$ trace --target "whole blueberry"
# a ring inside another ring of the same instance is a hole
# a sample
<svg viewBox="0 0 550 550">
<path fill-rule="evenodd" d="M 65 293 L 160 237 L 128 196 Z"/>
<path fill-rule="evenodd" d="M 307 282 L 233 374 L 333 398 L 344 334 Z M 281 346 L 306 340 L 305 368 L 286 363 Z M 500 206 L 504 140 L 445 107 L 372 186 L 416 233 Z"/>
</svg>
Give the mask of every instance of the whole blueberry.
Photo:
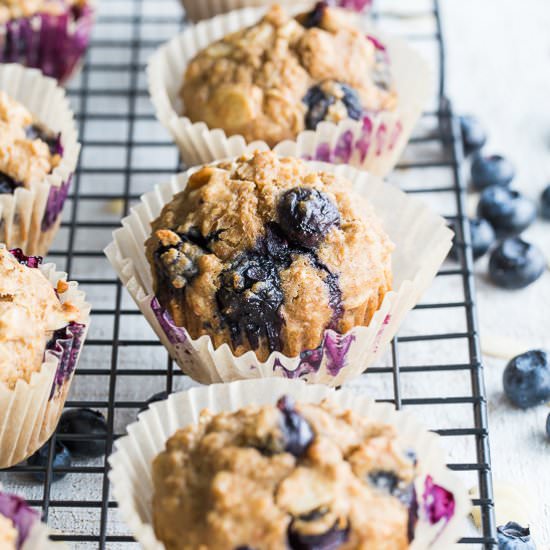
<svg viewBox="0 0 550 550">
<path fill-rule="evenodd" d="M 474 219 L 469 219 L 468 222 L 470 226 L 472 251 L 474 260 L 477 260 L 486 254 L 496 241 L 496 235 L 494 229 L 488 221 L 482 218 L 476 218 Z M 458 260 L 460 257 L 459 248 L 456 242 L 457 237 L 456 233 L 456 224 L 452 224 L 452 228 L 455 232 L 455 237 L 452 250 L 451 248 L 451 257 Z"/>
<path fill-rule="evenodd" d="M 283 396 L 277 401 L 277 406 L 280 411 L 282 416 L 280 426 L 284 440 L 284 447 L 285 451 L 290 453 L 297 458 L 300 458 L 307 450 L 314 438 L 314 433 L 310 425 L 304 417 L 297 412 L 293 400 L 288 396 Z"/>
<path fill-rule="evenodd" d="M 464 150 L 465 154 L 469 155 L 480 150 L 485 144 L 487 140 L 487 135 L 479 120 L 475 116 L 467 115 L 460 117 L 460 125 Z"/>
<path fill-rule="evenodd" d="M 491 255 L 489 263 L 489 276 L 493 283 L 500 287 L 512 290 L 525 288 L 540 278 L 546 270 L 546 259 L 541 251 L 538 247 L 523 240 L 518 237 L 514 237 L 505 240 L 496 247 Z"/>
<path fill-rule="evenodd" d="M 504 237 L 517 235 L 521 233 L 535 221 L 537 212 L 535 203 L 517 191 L 496 185 L 487 188 L 482 192 L 478 206 L 478 216 L 487 220 L 494 228 L 497 236 Z"/>
<path fill-rule="evenodd" d="M 328 6 L 326 2 L 322 1 L 317 2 L 311 11 L 301 15 L 297 18 L 301 25 L 307 28 L 320 27 Z"/>
<path fill-rule="evenodd" d="M 336 525 L 326 532 L 321 534 L 305 534 L 293 529 L 291 524 L 288 534 L 288 545 L 291 550 L 336 550 L 346 543 L 349 535 L 349 529 L 339 529 Z"/>
<path fill-rule="evenodd" d="M 411 504 L 413 496 L 413 485 L 404 483 L 401 479 L 392 472 L 380 470 L 381 471 L 374 471 L 369 474 L 369 480 L 371 484 L 381 491 L 388 493 L 401 501 L 404 505 L 408 506 Z"/>
<path fill-rule="evenodd" d="M 495 155 L 487 156 L 477 155 L 474 159 L 471 166 L 471 179 L 473 187 L 479 191 L 493 185 L 508 186 L 514 178 L 515 174 L 514 166 L 505 158 L 499 155 Z"/>
<path fill-rule="evenodd" d="M 340 213 L 333 201 L 324 192 L 311 188 L 298 187 L 289 190 L 284 193 L 279 203 L 278 208 L 279 225 L 286 236 L 292 241 L 307 248 L 315 248 L 325 237 L 332 227 L 340 223 Z"/>
<path fill-rule="evenodd" d="M 550 185 L 548 185 L 543 192 L 541 196 L 541 214 L 544 219 L 550 220 Z"/>
<path fill-rule="evenodd" d="M 549 359 L 547 353 L 541 350 L 531 350 L 512 359 L 505 368 L 503 375 L 503 384 L 504 390 L 508 398 L 517 406 L 523 409 L 526 409 L 550 400 L 550 368 Z"/>
<path fill-rule="evenodd" d="M 152 395 L 152 396 L 147 399 L 144 406 L 140 408 L 139 413 L 140 413 L 146 410 L 150 407 L 150 405 L 156 402 L 164 401 L 164 400 L 168 399 L 169 395 L 167 391 L 162 391 Z"/>
<path fill-rule="evenodd" d="M 72 460 L 71 454 L 64 444 L 56 440 L 53 462 L 52 464 L 53 468 L 70 468 Z M 27 459 L 27 464 L 30 466 L 37 466 L 45 468 L 48 466 L 49 451 L 51 442 L 48 442 L 35 453 Z M 34 472 L 31 472 L 31 476 L 41 483 L 43 483 L 45 479 L 45 472 L 41 471 Z M 66 472 L 57 472 L 53 471 L 53 481 L 58 481 L 66 476 Z"/>
<path fill-rule="evenodd" d="M 311 87 L 303 98 L 303 102 L 306 104 L 307 110 L 305 117 L 305 127 L 310 130 L 315 130 L 319 123 L 326 120 L 337 122 L 342 118 L 346 117 L 356 120 L 360 120 L 363 113 L 363 109 L 358 92 L 353 88 L 341 82 L 331 81 L 326 81 L 318 85 Z"/>
<path fill-rule="evenodd" d="M 499 550 L 536 550 L 536 544 L 532 541 L 529 528 L 524 528 L 515 522 L 508 522 L 506 525 L 497 527 L 498 547 Z"/>
<path fill-rule="evenodd" d="M 106 450 L 106 439 L 108 431 L 105 418 L 101 412 L 83 408 L 81 409 L 71 409 L 64 412 L 61 417 L 57 431 L 60 436 L 66 435 L 93 436 L 95 439 L 77 440 L 63 440 L 64 444 L 75 456 L 88 457 L 98 457 L 104 455 Z M 99 436 L 96 440 L 94 436 Z"/>
<path fill-rule="evenodd" d="M 19 186 L 15 180 L 6 174 L 0 172 L 0 194 L 12 194 L 18 186 Z"/>
</svg>

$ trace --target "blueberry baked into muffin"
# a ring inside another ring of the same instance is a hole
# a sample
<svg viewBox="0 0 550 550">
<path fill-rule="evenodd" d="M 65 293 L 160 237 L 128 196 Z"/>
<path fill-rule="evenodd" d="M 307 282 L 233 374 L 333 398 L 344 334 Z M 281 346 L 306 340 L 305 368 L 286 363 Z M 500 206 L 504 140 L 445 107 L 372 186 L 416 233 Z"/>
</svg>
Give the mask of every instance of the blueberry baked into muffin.
<svg viewBox="0 0 550 550">
<path fill-rule="evenodd" d="M 18 188 L 35 191 L 61 163 L 64 151 L 60 135 L 50 131 L 34 118 L 25 106 L 8 96 L 6 92 L 0 90 L 0 205 L 4 204 L 3 216 L 7 216 L 9 209 L 4 202 L 3 197 L 13 196 Z M 68 192 L 70 180 L 57 187 L 52 186 L 46 201 L 44 213 L 41 220 L 38 219 L 40 235 L 38 242 L 31 247 L 45 253 L 57 229 L 60 219 L 60 214 Z M 21 213 L 11 213 L 14 218 L 13 223 L 2 223 L 0 230 L 0 241 L 10 244 L 27 241 L 29 235 L 20 233 L 28 231 L 16 222 Z"/>
<path fill-rule="evenodd" d="M 203 121 L 211 128 L 222 128 L 227 135 L 243 135 L 246 141 L 262 140 L 273 146 L 286 139 L 293 139 L 304 129 L 314 130 L 321 121 L 339 122 L 344 119 L 361 120 L 365 114 L 396 110 L 397 96 L 390 72 L 388 55 L 383 45 L 376 40 L 363 34 L 340 10 L 330 7 L 324 2 L 320 2 L 309 12 L 291 18 L 279 5 L 274 5 L 257 24 L 229 35 L 213 43 L 196 55 L 187 66 L 181 91 L 185 114 L 194 122 Z"/>
<path fill-rule="evenodd" d="M 208 334 L 216 348 L 226 342 L 237 357 L 252 349 L 262 362 L 275 350 L 292 357 L 319 346 L 327 328 L 343 334 L 357 325 L 367 325 L 392 286 L 391 255 L 393 246 L 370 205 L 353 191 L 350 181 L 334 174 L 318 171 L 300 159 L 279 157 L 271 152 L 263 152 L 202 168 L 190 176 L 186 189 L 172 198 L 152 225 L 152 237 L 145 243 L 152 274 L 155 294 L 162 307 L 168 311 L 177 326 L 184 327 L 193 339 Z"/>
<path fill-rule="evenodd" d="M 86 50 L 90 39 L 94 10 L 91 0 L 0 0 L 0 63 L 19 63 L 25 66 L 39 69 L 46 75 L 61 81 L 68 79 L 74 71 Z"/>
<path fill-rule="evenodd" d="M 414 482 L 418 474 L 415 454 L 402 446 L 392 425 L 378 423 L 349 410 L 341 411 L 328 402 L 317 404 L 296 404 L 286 395 L 274 406 L 248 406 L 235 412 L 226 412 L 215 415 L 203 410 L 198 423 L 179 430 L 168 440 L 165 450 L 153 461 L 153 522 L 156 535 L 168 550 L 221 549 L 290 550 L 348 550 L 360 548 L 364 550 L 405 550 L 413 539 L 418 515 L 418 505 Z"/>
</svg>

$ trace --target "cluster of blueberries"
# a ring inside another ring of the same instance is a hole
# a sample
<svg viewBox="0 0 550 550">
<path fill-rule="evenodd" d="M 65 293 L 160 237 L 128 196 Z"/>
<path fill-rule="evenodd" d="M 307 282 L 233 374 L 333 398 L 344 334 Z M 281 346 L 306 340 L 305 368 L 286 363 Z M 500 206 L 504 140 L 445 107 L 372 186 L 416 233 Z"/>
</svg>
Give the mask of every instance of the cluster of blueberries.
<svg viewBox="0 0 550 550">
<path fill-rule="evenodd" d="M 465 153 L 473 156 L 471 167 L 471 183 L 474 190 L 481 192 L 478 208 L 478 218 L 470 220 L 473 256 L 475 261 L 492 250 L 489 263 L 489 276 L 496 285 L 508 289 L 525 288 L 540 278 L 547 267 L 546 259 L 538 247 L 522 239 L 518 236 L 535 221 L 539 210 L 543 219 L 550 220 L 550 184 L 542 192 L 539 209 L 536 203 L 510 187 L 515 174 L 514 166 L 505 158 L 499 155 L 484 156 L 480 152 L 487 140 L 486 132 L 474 116 L 461 117 L 461 129 Z M 531 350 L 512 359 L 505 368 L 503 375 L 503 385 L 505 394 L 512 403 L 522 409 L 528 409 L 550 401 L 550 360 L 547 353 L 541 350 Z M 529 531 L 513 521 L 498 528 L 499 550 L 532 550 L 536 548 Z M 550 439 L 550 414 L 546 422 L 546 431 Z M 457 244 L 451 254 L 457 259 L 459 252 Z"/>
<path fill-rule="evenodd" d="M 477 210 L 477 218 L 470 220 L 473 256 L 475 260 L 490 252 L 489 275 L 492 282 L 500 287 L 508 289 L 520 289 L 528 286 L 540 278 L 546 269 L 547 263 L 543 253 L 539 247 L 522 239 L 519 235 L 535 221 L 539 210 L 543 218 L 550 220 L 550 184 L 542 194 L 540 210 L 536 203 L 518 191 L 509 187 L 515 175 L 515 169 L 510 161 L 499 155 L 482 155 L 481 150 L 487 141 L 486 133 L 477 119 L 471 116 L 461 117 L 461 126 L 464 149 L 467 155 L 473 155 L 471 167 L 471 183 L 473 190 L 481 192 Z M 455 242 L 451 255 L 456 258 L 460 255 L 459 243 Z"/>
</svg>

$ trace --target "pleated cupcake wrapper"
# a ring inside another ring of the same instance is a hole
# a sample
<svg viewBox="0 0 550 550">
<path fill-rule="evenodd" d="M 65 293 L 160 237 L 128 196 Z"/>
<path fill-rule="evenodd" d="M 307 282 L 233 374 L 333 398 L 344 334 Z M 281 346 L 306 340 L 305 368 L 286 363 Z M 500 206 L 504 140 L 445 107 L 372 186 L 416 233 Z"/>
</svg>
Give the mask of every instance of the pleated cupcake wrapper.
<svg viewBox="0 0 550 550">
<path fill-rule="evenodd" d="M 211 18 L 218 15 L 245 8 L 267 6 L 272 5 L 274 0 L 181 0 L 188 19 L 195 22 L 202 20 Z M 328 4 L 352 10 L 361 13 L 368 13 L 372 4 L 372 0 L 334 0 Z M 296 1 L 290 0 L 278 0 L 277 3 L 287 8 L 296 6 Z M 315 1 L 308 4 L 313 5 Z"/>
<path fill-rule="evenodd" d="M 198 421 L 201 410 L 207 409 L 214 413 L 237 410 L 248 405 L 273 405 L 282 394 L 292 396 L 298 403 L 310 402 L 317 403 L 327 398 L 342 410 L 349 409 L 372 420 L 392 425 L 396 428 L 402 448 L 414 450 L 418 460 L 418 478 L 415 485 L 419 506 L 419 519 L 411 549 L 420 550 L 431 548 L 442 550 L 450 549 L 461 536 L 470 507 L 467 491 L 460 481 L 445 465 L 445 459 L 438 436 L 425 430 L 409 413 L 396 412 L 390 404 L 380 404 L 349 389 L 335 391 L 320 385 L 308 385 L 298 380 L 270 380 L 242 381 L 197 388 L 171 395 L 168 400 L 153 404 L 148 411 L 140 414 L 138 421 L 128 426 L 128 435 L 115 443 L 115 452 L 109 459 L 111 470 L 109 475 L 120 512 L 135 537 L 145 550 L 164 550 L 164 545 L 156 538 L 152 524 L 152 461 L 165 447 L 167 439 L 177 430 Z M 428 509 L 433 503 L 430 497 L 424 497 L 426 485 L 431 482 L 449 491 L 454 496 L 454 513 L 436 519 Z"/>
<path fill-rule="evenodd" d="M 428 64 L 403 41 L 395 38 L 380 37 L 380 41 L 386 46 L 398 95 L 398 106 L 395 112 L 383 112 L 366 114 L 362 120 L 343 119 L 340 123 L 322 122 L 315 131 L 303 131 L 291 142 L 310 150 L 308 158 L 327 162 L 346 163 L 384 177 L 393 169 L 406 145 L 430 93 L 431 73 Z M 182 159 L 187 167 L 241 154 L 247 149 L 247 143 L 242 135 L 228 137 L 222 129 L 209 128 L 204 122 L 193 122 L 183 114 L 184 110 L 179 94 L 186 68 L 191 59 L 206 46 L 230 33 L 256 23 L 265 12 L 264 8 L 248 8 L 221 15 L 189 27 L 158 50 L 149 60 L 148 69 L 149 90 L 159 120 L 168 129 L 179 148 Z M 274 149 L 278 152 L 285 149 L 287 141 Z M 256 147 L 261 146 L 263 142 L 253 142 Z"/>
<path fill-rule="evenodd" d="M 12 391 L 0 383 L 0 465 L 1 469 L 17 464 L 32 454 L 46 443 L 55 430 L 64 406 L 78 360 L 87 332 L 90 320 L 90 305 L 85 302 L 85 295 L 78 287 L 78 283 L 70 281 L 68 290 L 59 296 L 61 300 L 70 302 L 80 310 L 80 316 L 76 324 L 67 329 L 67 337 L 58 340 L 45 354 L 44 361 L 40 369 L 32 375 L 29 382 L 20 379 Z M 57 272 L 53 263 L 38 267 L 56 289 L 58 280 L 67 280 L 67 273 Z"/>
<path fill-rule="evenodd" d="M 122 220 L 123 227 L 113 234 L 115 240 L 106 248 L 106 254 L 130 294 L 164 345 L 184 372 L 201 383 L 226 382 L 239 379 L 271 377 L 302 378 L 310 382 L 337 386 L 359 375 L 374 362 L 395 335 L 404 317 L 416 304 L 433 279 L 451 247 L 452 233 L 447 227 L 445 220 L 433 212 L 419 200 L 406 194 L 376 177 L 348 166 L 310 162 L 313 169 L 336 173 L 350 180 L 355 190 L 370 202 L 396 247 L 392 259 L 395 290 L 388 293 L 367 327 L 356 327 L 342 336 L 328 329 L 319 348 L 302 352 L 299 356 L 291 358 L 277 352 L 272 353 L 265 362 L 260 362 L 252 350 L 237 358 L 226 343 L 214 350 L 211 338 L 206 335 L 193 339 L 184 328 L 175 325 L 168 311 L 161 307 L 154 295 L 151 268 L 146 258 L 144 244 L 151 233 L 151 223 L 175 194 L 184 189 L 192 170 L 174 177 L 168 182 L 141 197 L 141 204 L 132 209 L 131 214 Z"/>
<path fill-rule="evenodd" d="M 68 80 L 77 70 L 90 41 L 95 12 L 95 8 L 93 2 L 88 2 L 80 11 L 75 21 L 70 6 L 66 6 L 66 12 L 59 14 L 38 13 L 31 16 L 14 19 L 0 25 L 0 63 L 18 63 L 27 67 L 39 69 L 44 75 L 54 78 L 61 82 Z"/>
<path fill-rule="evenodd" d="M 46 129 L 61 134 L 63 153 L 60 164 L 42 182 L 33 182 L 32 188 L 17 187 L 13 194 L 6 193 L 0 194 L 0 242 L 4 242 L 9 248 L 20 248 L 28 255 L 45 255 L 58 229 L 62 209 L 66 199 L 78 159 L 80 149 L 74 117 L 64 90 L 60 87 L 54 79 L 45 77 L 36 69 L 29 69 L 17 64 L 0 65 L 0 90 L 5 91 L 9 96 L 23 104 Z"/>
</svg>

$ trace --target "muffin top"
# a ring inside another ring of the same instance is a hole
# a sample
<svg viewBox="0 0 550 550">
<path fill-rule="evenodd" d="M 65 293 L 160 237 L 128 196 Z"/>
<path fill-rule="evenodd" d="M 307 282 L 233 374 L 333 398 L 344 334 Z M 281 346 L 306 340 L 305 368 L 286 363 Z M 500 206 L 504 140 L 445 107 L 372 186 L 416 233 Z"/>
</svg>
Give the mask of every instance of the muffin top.
<svg viewBox="0 0 550 550">
<path fill-rule="evenodd" d="M 37 13 L 45 13 L 55 15 L 66 13 L 68 8 L 81 6 L 85 4 L 87 0 L 0 0 L 0 23 L 4 23 L 12 19 L 31 16 Z"/>
<path fill-rule="evenodd" d="M 4 550 L 16 550 L 16 545 L 18 534 L 12 520 L 0 514 L 0 547 Z"/>
<path fill-rule="evenodd" d="M 62 304 L 57 295 L 67 291 L 67 283 L 60 281 L 56 290 L 38 268 L 39 259 L 23 257 L 18 250 L 12 254 L 4 247 L 0 247 L 0 381 L 10 389 L 14 388 L 19 379 L 29 382 L 33 373 L 41 369 L 45 350 L 55 331 L 64 327 L 79 317 L 79 310 L 69 302 Z M 19 259 L 27 264 L 20 263 Z"/>
<path fill-rule="evenodd" d="M 289 357 L 319 347 L 326 328 L 342 333 L 357 325 L 367 324 L 391 286 L 391 254 L 393 246 L 372 209 L 361 196 L 355 194 L 349 181 L 335 174 L 319 171 L 300 159 L 279 157 L 271 152 L 262 152 L 203 168 L 191 175 L 184 191 L 174 196 L 152 224 L 152 235 L 145 245 L 152 270 L 155 293 L 161 305 L 170 312 L 175 323 L 186 328 L 193 338 L 208 334 L 216 347 L 226 342 L 238 356 L 252 348 L 262 361 L 273 351 L 280 351 Z"/>
<path fill-rule="evenodd" d="M 166 448 L 153 462 L 153 521 L 156 534 L 168 550 L 221 549 L 251 548 L 257 550 L 277 550 L 314 548 L 379 550 L 385 548 L 396 550 L 408 548 L 416 522 L 416 499 L 413 483 L 417 472 L 414 454 L 403 449 L 392 426 L 374 422 L 351 411 L 341 411 L 329 403 L 295 405 L 289 397 L 282 397 L 275 406 L 249 406 L 236 412 L 213 415 L 204 410 L 198 423 L 178 431 L 167 441 Z"/>
<path fill-rule="evenodd" d="M 256 24 L 227 36 L 204 49 L 191 60 L 187 67 L 181 92 L 186 114 L 192 121 L 204 121 L 210 128 L 221 128 L 229 135 L 241 134 L 249 141 L 260 139 L 272 146 L 285 139 L 292 139 L 304 129 L 315 129 L 318 123 L 324 120 L 335 122 L 348 118 L 359 120 L 367 112 L 396 109 L 397 96 L 390 74 L 387 52 L 381 43 L 366 36 L 351 23 L 348 15 L 336 8 L 330 8 L 321 1 L 312 11 L 293 18 L 276 5 Z"/>
<path fill-rule="evenodd" d="M 30 112 L 20 103 L 9 97 L 4 91 L 0 91 L 0 193 L 13 193 L 17 187 L 22 186 L 29 188 L 34 184 L 41 183 L 61 162 L 62 148 L 58 136 L 46 131 L 34 120 Z"/>
</svg>

